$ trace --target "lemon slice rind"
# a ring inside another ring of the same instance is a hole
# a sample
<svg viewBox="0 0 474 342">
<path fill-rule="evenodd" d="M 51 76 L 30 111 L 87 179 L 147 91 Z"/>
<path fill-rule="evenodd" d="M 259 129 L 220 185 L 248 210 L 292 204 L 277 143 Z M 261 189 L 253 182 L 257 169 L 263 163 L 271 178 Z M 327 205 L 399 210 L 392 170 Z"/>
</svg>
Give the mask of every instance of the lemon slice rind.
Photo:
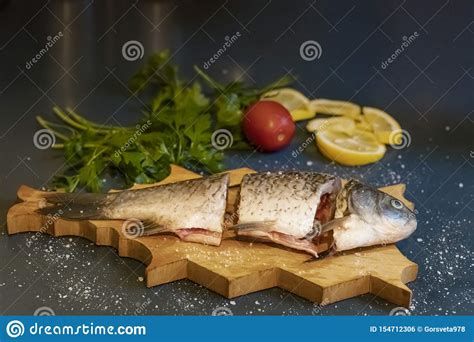
<svg viewBox="0 0 474 342">
<path fill-rule="evenodd" d="M 378 140 L 382 143 L 387 144 L 391 144 L 393 139 L 393 132 L 401 131 L 401 127 L 397 121 L 393 117 L 387 113 L 377 108 L 371 107 L 363 107 L 363 114 L 366 120 L 372 127 L 372 129 Z"/>
<path fill-rule="evenodd" d="M 379 143 L 373 133 L 355 129 L 353 133 L 347 134 L 347 140 L 352 139 L 352 145 L 358 145 L 357 144 L 357 137 L 363 138 L 360 144 L 361 150 L 356 150 L 342 146 L 342 142 L 337 143 L 333 141 L 338 138 L 334 136 L 338 134 L 342 135 L 345 132 L 340 132 L 330 129 L 321 131 L 316 135 L 316 143 L 321 153 L 328 158 L 340 164 L 350 166 L 364 165 L 376 162 L 382 158 L 386 151 L 385 145 Z M 371 143 L 366 145 L 362 142 L 365 139 Z M 348 142 L 347 146 L 351 146 Z"/>
<path fill-rule="evenodd" d="M 315 113 L 310 107 L 310 102 L 308 98 L 300 92 L 292 88 L 282 88 L 280 89 L 272 90 L 262 95 L 261 100 L 270 100 L 275 101 L 283 105 L 290 113 L 294 121 L 306 120 L 314 117 Z"/>
<path fill-rule="evenodd" d="M 310 101 L 309 105 L 312 111 L 323 114 L 332 115 L 340 115 L 355 118 L 360 115 L 361 110 L 360 106 L 351 102 L 345 101 L 341 101 L 326 99 L 317 99 Z"/>
</svg>

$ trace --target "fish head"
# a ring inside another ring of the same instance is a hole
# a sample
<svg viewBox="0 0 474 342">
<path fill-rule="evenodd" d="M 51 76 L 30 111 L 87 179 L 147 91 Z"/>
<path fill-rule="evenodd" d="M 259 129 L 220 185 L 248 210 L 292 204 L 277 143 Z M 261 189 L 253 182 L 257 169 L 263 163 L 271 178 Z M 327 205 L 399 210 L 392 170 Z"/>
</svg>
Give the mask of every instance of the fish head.
<svg viewBox="0 0 474 342">
<path fill-rule="evenodd" d="M 341 217 L 338 227 L 334 229 L 334 237 L 337 250 L 343 250 L 380 244 L 394 243 L 407 237 L 413 233 L 417 226 L 417 222 L 415 214 L 400 200 L 388 194 L 354 180 L 350 180 L 345 186 L 338 199 L 336 216 Z"/>
<path fill-rule="evenodd" d="M 358 183 L 349 193 L 349 211 L 357 215 L 365 221 L 375 223 L 382 223 L 385 228 L 399 232 L 409 231 L 410 235 L 416 228 L 417 223 L 415 214 L 401 201 L 386 193 L 368 186 Z"/>
</svg>

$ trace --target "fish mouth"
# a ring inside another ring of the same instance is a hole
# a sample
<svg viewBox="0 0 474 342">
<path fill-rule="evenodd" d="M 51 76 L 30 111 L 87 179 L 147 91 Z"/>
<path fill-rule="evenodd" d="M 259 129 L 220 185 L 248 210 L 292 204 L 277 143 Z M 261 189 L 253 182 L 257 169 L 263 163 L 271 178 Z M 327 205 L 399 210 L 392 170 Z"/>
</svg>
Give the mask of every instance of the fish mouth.
<svg viewBox="0 0 474 342">
<path fill-rule="evenodd" d="M 192 242 L 215 246 L 219 246 L 221 242 L 222 238 L 222 232 L 207 230 L 209 229 L 197 228 L 182 228 L 172 231 L 182 240 L 188 242 Z"/>
</svg>

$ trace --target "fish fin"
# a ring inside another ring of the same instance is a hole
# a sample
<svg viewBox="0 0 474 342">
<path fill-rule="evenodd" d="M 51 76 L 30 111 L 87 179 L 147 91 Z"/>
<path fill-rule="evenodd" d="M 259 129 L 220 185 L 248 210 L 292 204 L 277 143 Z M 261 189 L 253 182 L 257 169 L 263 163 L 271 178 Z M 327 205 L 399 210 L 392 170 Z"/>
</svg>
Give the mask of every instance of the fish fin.
<svg viewBox="0 0 474 342">
<path fill-rule="evenodd" d="M 255 230 L 267 232 L 271 231 L 274 227 L 275 221 L 258 221 L 254 222 L 251 222 L 239 223 L 228 228 L 230 229 L 238 231 L 244 231 Z"/>
<path fill-rule="evenodd" d="M 140 227 L 142 231 L 140 235 L 141 236 L 149 236 L 166 232 L 167 232 L 171 231 L 165 226 L 152 221 L 144 220 L 141 221 L 142 224 L 141 227 Z M 134 231 L 134 227 L 127 228 L 126 226 L 125 231 L 125 233 L 128 234 L 133 235 Z"/>
<path fill-rule="evenodd" d="M 351 215 L 347 216 L 346 216 L 334 219 L 322 225 L 320 235 L 321 235 L 336 228 L 342 228 L 346 229 L 345 224 L 349 219 Z"/>
<path fill-rule="evenodd" d="M 108 218 L 104 210 L 106 205 L 113 195 L 111 194 L 87 193 L 52 193 L 50 194 L 46 194 L 42 200 L 40 200 L 40 206 L 35 212 L 42 215 L 56 215 L 62 218 L 69 219 L 106 219 Z"/>
</svg>

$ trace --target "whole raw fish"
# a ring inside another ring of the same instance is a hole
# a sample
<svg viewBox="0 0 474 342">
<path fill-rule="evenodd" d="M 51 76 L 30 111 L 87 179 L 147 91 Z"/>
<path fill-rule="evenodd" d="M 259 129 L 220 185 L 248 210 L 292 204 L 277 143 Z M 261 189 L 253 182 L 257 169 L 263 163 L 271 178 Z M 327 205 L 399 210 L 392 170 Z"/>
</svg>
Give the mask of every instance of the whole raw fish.
<svg viewBox="0 0 474 342">
<path fill-rule="evenodd" d="M 327 174 L 311 172 L 266 172 L 245 175 L 241 183 L 238 208 L 238 223 L 232 227 L 238 236 L 272 242 L 309 253 L 317 257 L 319 239 L 324 234 L 332 230 L 332 251 L 340 251 L 361 247 L 397 242 L 409 236 L 416 229 L 417 223 L 414 213 L 399 200 L 370 186 L 351 180 L 343 186 L 340 177 Z M 45 196 L 43 205 L 37 212 L 44 215 L 53 214 L 62 209 L 62 217 L 68 219 L 104 219 L 137 220 L 143 223 L 143 235 L 168 232 L 178 235 L 182 240 L 219 246 L 222 237 L 229 186 L 229 174 L 208 177 L 156 186 L 138 190 L 129 190 L 106 194 L 76 194 L 52 193 Z"/>
</svg>

